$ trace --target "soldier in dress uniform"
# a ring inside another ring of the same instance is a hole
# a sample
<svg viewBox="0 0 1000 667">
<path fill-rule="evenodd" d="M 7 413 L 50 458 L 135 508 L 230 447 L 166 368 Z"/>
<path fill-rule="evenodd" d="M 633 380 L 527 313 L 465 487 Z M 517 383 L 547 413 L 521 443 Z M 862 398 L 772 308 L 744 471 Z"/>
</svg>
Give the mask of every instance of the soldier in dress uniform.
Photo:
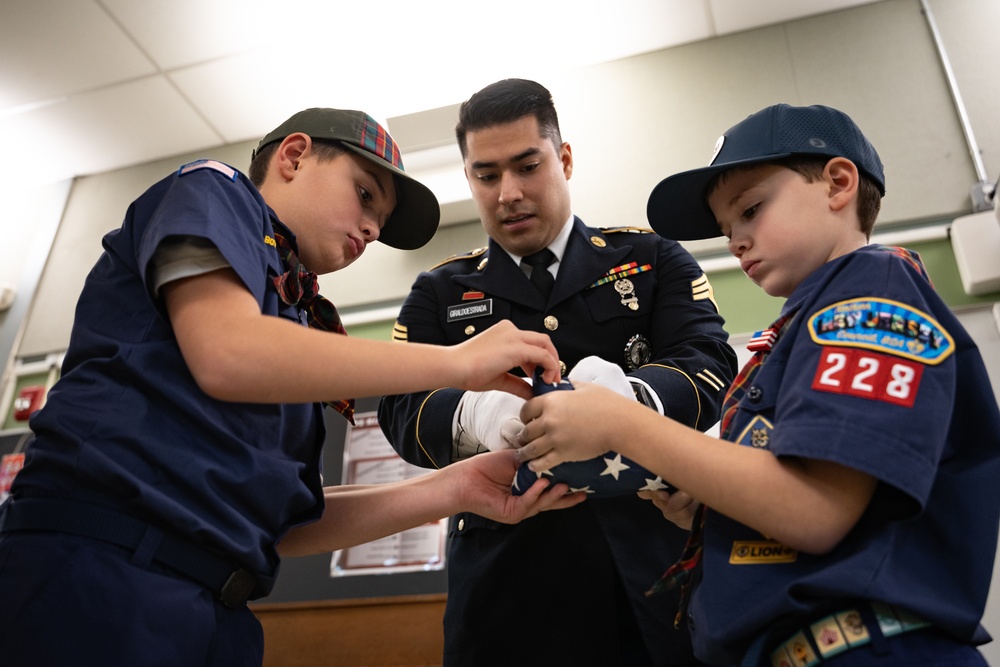
<svg viewBox="0 0 1000 667">
<path fill-rule="evenodd" d="M 456 345 L 507 319 L 520 328 L 549 333 L 570 379 L 598 382 L 702 431 L 718 422 L 721 400 L 735 372 L 735 359 L 707 277 L 686 249 L 643 228 L 620 225 L 608 228 L 588 227 L 571 209 L 568 184 L 573 168 L 571 146 L 562 141 L 550 91 L 532 81 L 509 79 L 486 86 L 462 105 L 456 132 L 472 194 L 489 239 L 488 246 L 450 258 L 418 276 L 400 312 L 393 334 L 396 341 Z M 680 553 L 687 533 L 664 519 L 661 512 L 689 501 L 681 494 L 655 493 L 656 505 L 634 495 L 590 500 L 570 509 L 506 527 L 470 513 L 454 516 L 448 558 L 448 600 L 444 619 L 445 665 L 684 665 L 695 664 L 687 634 L 672 628 L 678 600 L 672 593 L 648 598 L 643 594 Z M 433 391 L 383 397 L 379 409 L 380 426 L 403 459 L 426 468 L 440 468 L 483 451 L 516 447 L 522 399 L 497 392 L 471 392 L 444 387 Z M 545 620 L 548 641 L 528 651 L 509 634 L 525 614 L 537 614 L 540 606 L 560 609 Z"/>
</svg>

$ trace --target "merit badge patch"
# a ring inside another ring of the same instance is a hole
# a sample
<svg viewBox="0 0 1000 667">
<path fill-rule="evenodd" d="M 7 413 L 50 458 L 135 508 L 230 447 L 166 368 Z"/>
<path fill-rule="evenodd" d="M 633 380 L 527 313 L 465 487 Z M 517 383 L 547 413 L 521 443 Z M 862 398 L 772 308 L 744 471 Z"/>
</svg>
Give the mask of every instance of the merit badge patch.
<svg viewBox="0 0 1000 667">
<path fill-rule="evenodd" d="M 751 446 L 755 448 L 768 448 L 770 435 L 773 430 L 773 425 L 766 419 L 760 416 L 756 416 L 744 429 L 740 434 L 736 440 L 737 444 L 745 446 Z"/>
<path fill-rule="evenodd" d="M 837 303 L 815 313 L 808 319 L 808 331 L 814 342 L 826 346 L 838 346 L 865 349 L 901 357 L 923 364 L 938 365 L 954 352 L 955 346 L 954 340 L 938 322 L 928 315 L 903 303 L 877 298 L 858 298 Z"/>
</svg>

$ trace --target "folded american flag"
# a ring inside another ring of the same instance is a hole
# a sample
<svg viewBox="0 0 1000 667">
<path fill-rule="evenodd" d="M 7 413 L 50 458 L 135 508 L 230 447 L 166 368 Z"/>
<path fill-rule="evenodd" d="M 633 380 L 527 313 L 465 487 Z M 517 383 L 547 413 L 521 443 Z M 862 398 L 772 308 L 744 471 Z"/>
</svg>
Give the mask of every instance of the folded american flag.
<svg viewBox="0 0 1000 667">
<path fill-rule="evenodd" d="M 537 479 L 543 476 L 548 478 L 551 484 L 562 482 L 569 485 L 571 491 L 582 491 L 596 498 L 617 496 L 631 494 L 641 490 L 674 490 L 659 477 L 625 457 L 612 451 L 603 456 L 585 461 L 562 463 L 548 470 L 537 473 L 529 469 L 527 463 L 521 465 L 517 472 L 512 488 L 512 495 L 520 495 L 530 487 Z"/>
<path fill-rule="evenodd" d="M 665 483 L 660 476 L 653 474 L 629 459 L 615 452 L 609 452 L 602 456 L 586 461 L 562 463 L 549 470 L 533 472 L 526 462 L 519 467 L 512 486 L 512 495 L 521 495 L 538 479 L 543 476 L 549 478 L 551 484 L 562 482 L 568 484 L 571 491 L 582 491 L 596 498 L 617 496 L 636 493 L 641 490 L 665 490 L 673 493 L 674 488 Z M 573 390 L 572 385 L 566 379 L 557 385 L 544 383 L 537 371 L 532 385 L 536 396 L 555 390 Z"/>
</svg>

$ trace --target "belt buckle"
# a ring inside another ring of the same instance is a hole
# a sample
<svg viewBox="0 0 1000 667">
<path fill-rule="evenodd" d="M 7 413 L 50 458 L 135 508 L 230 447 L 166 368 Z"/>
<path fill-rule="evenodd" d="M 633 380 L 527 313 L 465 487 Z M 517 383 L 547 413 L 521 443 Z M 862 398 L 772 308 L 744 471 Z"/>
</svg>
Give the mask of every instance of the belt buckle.
<svg viewBox="0 0 1000 667">
<path fill-rule="evenodd" d="M 240 568 L 233 571 L 220 591 L 220 600 L 229 608 L 234 609 L 238 609 L 245 606 L 249 597 L 256 585 L 256 580 L 253 574 L 244 568 Z"/>
</svg>

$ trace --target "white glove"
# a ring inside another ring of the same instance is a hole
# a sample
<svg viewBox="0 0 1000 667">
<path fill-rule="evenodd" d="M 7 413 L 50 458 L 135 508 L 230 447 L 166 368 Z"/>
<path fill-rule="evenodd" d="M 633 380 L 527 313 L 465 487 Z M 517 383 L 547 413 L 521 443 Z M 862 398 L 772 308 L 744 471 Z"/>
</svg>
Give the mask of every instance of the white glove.
<svg viewBox="0 0 1000 667">
<path fill-rule="evenodd" d="M 457 411 L 455 442 L 457 447 L 455 458 L 465 458 L 487 449 L 491 451 L 514 448 L 523 425 L 519 416 L 524 399 L 504 391 L 492 391 L 480 392 L 466 391 L 460 402 Z"/>
<path fill-rule="evenodd" d="M 596 356 L 590 356 L 579 361 L 569 374 L 568 378 L 571 383 L 577 381 L 596 383 L 612 390 L 628 398 L 635 400 L 635 393 L 630 382 L 621 367 Z"/>
</svg>

